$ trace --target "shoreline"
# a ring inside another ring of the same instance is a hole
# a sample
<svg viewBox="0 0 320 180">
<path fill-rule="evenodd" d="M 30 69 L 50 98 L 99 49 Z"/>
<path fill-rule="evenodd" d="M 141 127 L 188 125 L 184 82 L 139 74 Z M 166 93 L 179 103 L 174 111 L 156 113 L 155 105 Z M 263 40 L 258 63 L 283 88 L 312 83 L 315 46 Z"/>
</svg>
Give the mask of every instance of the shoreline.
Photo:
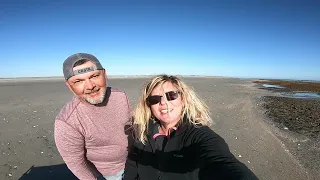
<svg viewBox="0 0 320 180">
<path fill-rule="evenodd" d="M 320 83 L 314 82 L 288 81 L 281 81 L 277 80 L 273 81 L 268 80 L 266 81 L 253 81 L 256 88 L 269 92 L 268 95 L 265 95 L 258 98 L 257 103 L 268 124 L 273 127 L 273 132 L 277 138 L 279 138 L 286 148 L 286 151 L 299 161 L 300 164 L 308 170 L 310 174 L 312 174 L 316 177 L 320 177 L 320 156 L 318 156 L 320 152 L 320 96 L 313 98 L 285 97 L 281 95 L 281 93 L 306 92 L 315 93 L 319 94 L 320 90 Z M 263 84 L 280 85 L 285 88 L 264 87 Z"/>
</svg>

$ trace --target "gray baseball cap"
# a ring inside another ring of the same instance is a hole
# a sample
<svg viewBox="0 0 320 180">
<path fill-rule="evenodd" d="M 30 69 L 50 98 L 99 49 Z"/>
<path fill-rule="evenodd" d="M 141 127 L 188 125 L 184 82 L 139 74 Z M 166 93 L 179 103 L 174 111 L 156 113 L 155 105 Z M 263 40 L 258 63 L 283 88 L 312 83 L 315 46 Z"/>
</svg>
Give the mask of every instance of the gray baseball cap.
<svg viewBox="0 0 320 180">
<path fill-rule="evenodd" d="M 77 53 L 70 56 L 64 61 L 63 66 L 63 71 L 65 79 L 67 80 L 71 77 L 75 75 L 80 74 L 91 71 L 98 70 L 102 70 L 104 69 L 97 58 L 91 54 L 85 53 Z M 88 60 L 94 63 L 96 65 L 94 66 L 83 69 L 77 70 L 78 71 L 73 71 L 74 64 L 81 60 Z"/>
</svg>

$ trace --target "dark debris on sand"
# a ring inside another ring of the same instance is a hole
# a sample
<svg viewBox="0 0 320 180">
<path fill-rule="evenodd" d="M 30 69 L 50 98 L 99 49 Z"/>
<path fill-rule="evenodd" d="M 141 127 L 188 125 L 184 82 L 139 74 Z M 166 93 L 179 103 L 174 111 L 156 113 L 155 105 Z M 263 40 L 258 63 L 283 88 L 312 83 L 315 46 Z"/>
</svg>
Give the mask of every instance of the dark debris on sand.
<svg viewBox="0 0 320 180">
<path fill-rule="evenodd" d="M 277 124 L 283 128 L 286 128 L 290 131 L 298 133 L 306 136 L 312 138 L 316 138 L 320 137 L 320 98 L 311 99 L 303 98 L 282 97 L 276 96 L 266 96 L 262 98 L 263 102 L 263 106 L 266 111 L 266 115 Z M 265 88 L 275 92 L 292 92 L 296 91 L 313 92 L 320 92 L 320 82 L 300 81 L 272 80 L 255 80 L 254 83 L 259 84 L 264 84 L 279 85 L 286 88 L 271 89 Z"/>
<path fill-rule="evenodd" d="M 261 89 L 265 89 L 272 92 L 276 92 L 274 96 L 265 96 L 261 98 L 262 102 L 260 104 L 264 109 L 265 114 L 274 124 L 285 132 L 287 131 L 297 135 L 292 138 L 280 135 L 278 136 L 290 151 L 292 155 L 296 157 L 299 161 L 307 170 L 306 171 L 311 175 L 312 173 L 314 177 L 320 177 L 320 102 L 320 98 L 304 98 L 284 97 L 276 95 L 279 93 L 301 91 L 305 92 L 320 93 L 320 82 L 295 81 L 273 80 L 260 80 L 258 81 L 254 81 Z M 262 84 L 279 85 L 285 88 L 263 88 Z M 299 141 L 295 138 L 301 139 Z M 308 137 L 306 139 L 302 137 Z"/>
<path fill-rule="evenodd" d="M 301 91 L 316 92 L 320 92 L 320 82 L 301 81 L 294 81 L 276 80 L 256 80 L 252 83 L 262 84 L 279 85 L 288 89 L 292 91 Z"/>
<path fill-rule="evenodd" d="M 318 100 L 306 99 L 302 99 L 282 97 L 270 96 L 266 96 L 261 99 L 264 101 L 263 106 L 266 110 L 266 115 L 280 126 L 283 128 L 288 128 L 288 130 L 307 136 L 311 138 L 315 138 L 320 137 L 320 101 Z"/>
</svg>

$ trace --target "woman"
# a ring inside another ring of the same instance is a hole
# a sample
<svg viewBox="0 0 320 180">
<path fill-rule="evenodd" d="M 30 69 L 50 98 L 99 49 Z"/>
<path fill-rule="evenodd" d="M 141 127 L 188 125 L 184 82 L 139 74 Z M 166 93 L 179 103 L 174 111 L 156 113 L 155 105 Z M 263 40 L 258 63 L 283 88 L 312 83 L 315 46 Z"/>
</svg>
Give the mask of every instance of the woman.
<svg viewBox="0 0 320 180">
<path fill-rule="evenodd" d="M 141 98 L 134 112 L 134 120 L 133 124 L 135 141 L 130 151 L 126 165 L 124 180 L 131 180 L 137 179 L 142 180 L 152 180 L 156 179 L 173 180 L 185 180 L 237 179 L 257 179 L 257 177 L 243 164 L 234 157 L 230 151 L 226 142 L 209 128 L 211 121 L 208 108 L 202 100 L 198 97 L 194 91 L 178 78 L 174 76 L 160 75 L 151 79 L 151 80 L 143 90 Z"/>
</svg>

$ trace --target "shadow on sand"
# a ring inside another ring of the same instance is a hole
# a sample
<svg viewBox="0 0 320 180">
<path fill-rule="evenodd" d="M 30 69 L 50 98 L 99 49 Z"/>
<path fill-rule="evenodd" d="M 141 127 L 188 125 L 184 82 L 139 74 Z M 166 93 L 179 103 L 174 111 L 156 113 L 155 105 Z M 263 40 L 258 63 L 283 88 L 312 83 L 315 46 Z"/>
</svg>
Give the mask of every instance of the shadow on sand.
<svg viewBox="0 0 320 180">
<path fill-rule="evenodd" d="M 67 167 L 66 164 L 61 164 L 57 165 L 47 166 L 35 167 L 33 166 L 18 179 L 20 180 L 78 180 L 73 174 Z"/>
</svg>

